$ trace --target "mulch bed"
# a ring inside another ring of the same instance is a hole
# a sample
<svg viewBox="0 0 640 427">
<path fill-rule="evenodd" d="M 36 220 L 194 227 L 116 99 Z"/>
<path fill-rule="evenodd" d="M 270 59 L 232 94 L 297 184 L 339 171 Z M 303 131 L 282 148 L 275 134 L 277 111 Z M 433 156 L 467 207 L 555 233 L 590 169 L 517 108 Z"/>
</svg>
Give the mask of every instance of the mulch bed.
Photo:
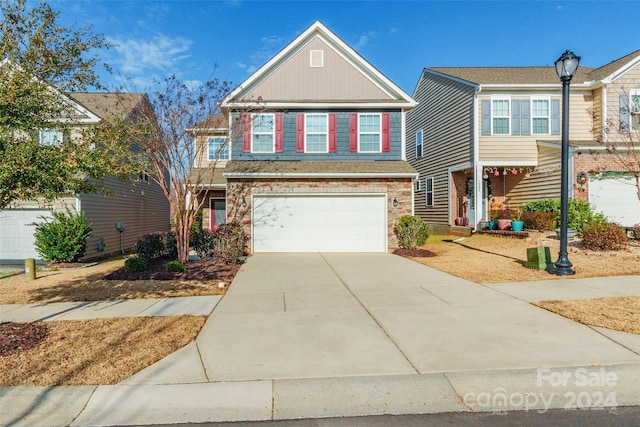
<svg viewBox="0 0 640 427">
<path fill-rule="evenodd" d="M 42 323 L 18 323 L 9 322 L 0 324 L 0 356 L 5 356 L 10 354 L 28 350 L 37 346 L 47 338 L 48 334 L 48 328 L 46 324 Z"/>
<path fill-rule="evenodd" d="M 399 248 L 393 251 L 394 254 L 405 257 L 434 257 L 438 255 L 426 249 L 419 249 L 421 248 L 411 250 L 407 249 Z"/>
<path fill-rule="evenodd" d="M 198 281 L 219 280 L 232 279 L 240 268 L 242 264 L 227 264 L 211 261 L 213 260 L 196 260 L 185 263 L 186 271 L 182 273 L 166 272 L 166 264 L 172 260 L 166 256 L 150 261 L 145 272 L 127 273 L 123 267 L 105 276 L 104 279 L 109 280 L 190 280 Z"/>
</svg>

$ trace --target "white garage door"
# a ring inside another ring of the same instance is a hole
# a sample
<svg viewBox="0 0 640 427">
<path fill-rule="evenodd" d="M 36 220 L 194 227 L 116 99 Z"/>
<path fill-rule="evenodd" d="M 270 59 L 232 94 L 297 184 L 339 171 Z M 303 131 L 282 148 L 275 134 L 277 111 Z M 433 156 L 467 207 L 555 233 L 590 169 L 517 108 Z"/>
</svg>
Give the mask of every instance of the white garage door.
<svg viewBox="0 0 640 427">
<path fill-rule="evenodd" d="M 589 201 L 594 211 L 603 212 L 611 221 L 624 226 L 631 226 L 640 223 L 640 201 L 637 196 L 637 189 L 633 178 L 608 178 L 604 179 L 591 179 L 589 182 Z"/>
<path fill-rule="evenodd" d="M 386 252 L 386 195 L 358 195 L 324 196 L 314 195 L 304 196 L 291 196 L 255 196 L 253 200 L 253 251 L 258 252 Z"/>
<path fill-rule="evenodd" d="M 51 219 L 51 211 L 47 210 L 4 210 L 0 212 L 0 260 L 5 261 L 17 261 L 22 263 L 24 259 L 31 258 L 39 259 L 40 255 L 35 250 L 34 241 L 35 223 L 43 222 L 42 215 Z"/>
</svg>

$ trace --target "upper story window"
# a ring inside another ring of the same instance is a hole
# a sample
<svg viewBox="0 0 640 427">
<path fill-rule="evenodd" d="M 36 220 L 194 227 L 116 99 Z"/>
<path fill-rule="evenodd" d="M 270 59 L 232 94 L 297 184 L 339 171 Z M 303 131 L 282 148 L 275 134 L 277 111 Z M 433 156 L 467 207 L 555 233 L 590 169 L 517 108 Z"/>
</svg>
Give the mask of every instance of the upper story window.
<svg viewBox="0 0 640 427">
<path fill-rule="evenodd" d="M 230 153 L 228 144 L 226 144 L 226 138 L 222 137 L 208 137 L 208 161 L 223 160 L 230 160 Z"/>
<path fill-rule="evenodd" d="M 416 158 L 422 157 L 423 153 L 423 132 L 424 131 L 420 130 L 416 132 L 416 143 L 415 141 L 416 147 Z"/>
<path fill-rule="evenodd" d="M 533 134 L 549 134 L 550 114 L 550 99 L 531 99 L 532 126 Z"/>
<path fill-rule="evenodd" d="M 506 135 L 510 134 L 510 99 L 497 99 L 493 98 L 491 106 L 492 128 L 492 134 L 497 135 Z"/>
<path fill-rule="evenodd" d="M 328 153 L 328 114 L 305 114 L 305 152 L 312 153 Z"/>
<path fill-rule="evenodd" d="M 630 92 L 629 102 L 630 106 L 631 125 L 632 130 L 640 130 L 640 90 L 634 90 Z"/>
<path fill-rule="evenodd" d="M 63 135 L 62 131 L 54 129 L 43 129 L 39 131 L 39 143 L 43 145 L 60 145 L 63 141 Z"/>
<path fill-rule="evenodd" d="M 368 152 L 377 153 L 381 152 L 381 114 L 359 114 L 358 138 L 359 144 L 358 152 Z"/>
<path fill-rule="evenodd" d="M 257 114 L 252 116 L 252 152 L 257 153 L 273 153 L 275 150 L 275 118 L 274 114 L 267 113 L 265 114 Z"/>
</svg>

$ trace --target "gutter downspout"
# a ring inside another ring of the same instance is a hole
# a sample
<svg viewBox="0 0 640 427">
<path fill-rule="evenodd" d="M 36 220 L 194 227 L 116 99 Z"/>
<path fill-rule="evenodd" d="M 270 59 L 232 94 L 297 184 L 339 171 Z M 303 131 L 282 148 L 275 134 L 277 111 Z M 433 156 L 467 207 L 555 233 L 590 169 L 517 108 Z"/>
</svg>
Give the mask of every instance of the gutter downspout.
<svg viewBox="0 0 640 427">
<path fill-rule="evenodd" d="M 475 195 L 474 198 L 474 213 L 472 233 L 476 232 L 479 219 L 485 214 L 479 212 L 482 210 L 483 185 L 484 185 L 482 178 L 483 174 L 482 171 L 483 167 L 479 163 L 479 131 L 478 114 L 479 110 L 478 105 L 479 102 L 478 95 L 481 90 L 480 86 L 476 86 L 475 89 L 473 103 L 473 157 L 471 162 L 473 166 L 474 188 Z"/>
<path fill-rule="evenodd" d="M 604 144 L 608 142 L 608 135 L 606 131 L 606 125 L 608 116 L 607 105 L 607 85 L 603 83 L 602 94 L 602 103 L 601 107 L 602 115 L 602 121 L 601 125 L 602 129 L 601 131 Z"/>
</svg>

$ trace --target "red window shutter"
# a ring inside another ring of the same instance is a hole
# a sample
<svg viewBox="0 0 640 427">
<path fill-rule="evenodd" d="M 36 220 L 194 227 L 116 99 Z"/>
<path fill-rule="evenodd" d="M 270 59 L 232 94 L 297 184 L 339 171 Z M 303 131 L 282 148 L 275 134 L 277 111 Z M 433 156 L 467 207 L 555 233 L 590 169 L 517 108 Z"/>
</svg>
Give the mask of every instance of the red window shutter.
<svg viewBox="0 0 640 427">
<path fill-rule="evenodd" d="M 279 153 L 283 152 L 283 114 L 276 114 L 275 119 L 275 152 Z"/>
<path fill-rule="evenodd" d="M 382 152 L 390 152 L 390 113 L 383 113 L 382 116 Z"/>
<path fill-rule="evenodd" d="M 251 152 L 251 116 L 248 114 L 243 114 L 243 152 Z"/>
<path fill-rule="evenodd" d="M 296 152 L 304 152 L 304 114 L 297 114 L 296 121 L 297 125 L 296 136 Z"/>
<path fill-rule="evenodd" d="M 329 114 L 329 152 L 333 152 L 332 153 L 337 151 L 337 136 L 336 127 L 337 129 L 336 122 L 336 114 Z"/>
<path fill-rule="evenodd" d="M 350 152 L 358 152 L 358 114 L 353 112 L 350 116 Z"/>
</svg>

